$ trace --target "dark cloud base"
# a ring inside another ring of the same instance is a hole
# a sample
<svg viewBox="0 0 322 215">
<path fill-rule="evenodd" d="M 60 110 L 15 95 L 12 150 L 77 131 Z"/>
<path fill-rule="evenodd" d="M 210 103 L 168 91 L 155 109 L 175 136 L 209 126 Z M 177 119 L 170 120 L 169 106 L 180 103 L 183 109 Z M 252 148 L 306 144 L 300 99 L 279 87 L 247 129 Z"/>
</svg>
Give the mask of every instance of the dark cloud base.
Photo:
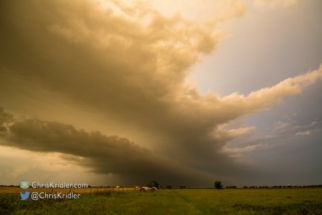
<svg viewBox="0 0 322 215">
<path fill-rule="evenodd" d="M 211 181 L 215 176 L 211 174 L 187 167 L 174 160 L 155 153 L 148 149 L 139 146 L 131 142 L 125 138 L 120 138 L 117 136 L 107 136 L 103 135 L 99 132 L 87 132 L 83 130 L 77 130 L 71 125 L 55 122 L 47 122 L 35 119 L 30 119 L 19 121 L 12 121 L 13 117 L 1 109 L 1 116 L 2 128 L 1 137 L 6 139 L 7 146 L 11 146 L 36 152 L 57 152 L 65 154 L 62 158 L 81 166 L 90 167 L 95 173 L 104 174 L 115 174 L 127 179 L 123 182 L 133 184 L 144 183 L 148 180 L 154 178 L 166 183 L 182 183 L 191 185 L 202 184 L 206 181 Z M 12 125 L 8 126 L 9 122 Z"/>
</svg>

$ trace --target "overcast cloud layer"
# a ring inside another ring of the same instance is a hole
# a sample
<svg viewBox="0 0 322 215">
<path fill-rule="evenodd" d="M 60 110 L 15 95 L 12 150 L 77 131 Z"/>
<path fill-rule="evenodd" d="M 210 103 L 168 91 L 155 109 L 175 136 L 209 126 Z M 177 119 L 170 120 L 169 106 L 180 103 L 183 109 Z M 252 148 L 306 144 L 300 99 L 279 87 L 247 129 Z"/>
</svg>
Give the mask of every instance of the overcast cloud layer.
<svg viewBox="0 0 322 215">
<path fill-rule="evenodd" d="M 169 184 L 177 184 L 182 183 L 193 186 L 209 186 L 216 178 L 232 183 L 265 178 L 269 174 L 257 166 L 240 159 L 239 152 L 256 149 L 256 144 L 250 144 L 238 149 L 231 149 L 226 145 L 234 139 L 249 135 L 256 129 L 254 126 L 227 128 L 227 124 L 244 116 L 266 110 L 272 105 L 279 103 L 286 97 L 299 95 L 307 87 L 322 80 L 322 67 L 309 71 L 305 71 L 300 75 L 283 80 L 274 86 L 262 88 L 245 95 L 234 93 L 223 97 L 210 90 L 202 96 L 192 83 L 187 83 L 186 79 L 193 66 L 205 56 L 213 54 L 218 44 L 229 36 L 217 26 L 236 17 L 241 17 L 247 12 L 245 4 L 232 3 L 223 7 L 223 12 L 206 20 L 192 21 L 179 14 L 169 17 L 163 15 L 148 4 L 127 5 L 117 1 L 102 2 L 87 1 L 1 1 L 0 27 L 4 33 L 0 34 L 1 49 L 0 54 L 0 99 L 2 108 L 0 112 L 0 142 L 3 146 L 43 153 L 62 153 L 59 158 L 99 174 L 112 174 L 129 184 L 143 184 L 152 179 Z M 88 122 L 85 130 L 82 123 L 75 125 L 79 117 Z M 296 130 L 295 136 L 307 135 L 309 131 Z M 100 117 L 104 119 L 95 126 L 95 120 Z M 62 109 L 62 103 L 69 107 Z"/>
</svg>

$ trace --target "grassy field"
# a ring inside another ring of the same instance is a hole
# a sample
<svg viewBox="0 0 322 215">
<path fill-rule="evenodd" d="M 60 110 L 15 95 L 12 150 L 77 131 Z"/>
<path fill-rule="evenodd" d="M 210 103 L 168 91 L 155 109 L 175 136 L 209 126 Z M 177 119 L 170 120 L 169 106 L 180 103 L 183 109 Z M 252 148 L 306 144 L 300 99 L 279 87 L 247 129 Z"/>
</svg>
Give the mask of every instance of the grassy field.
<svg viewBox="0 0 322 215">
<path fill-rule="evenodd" d="M 29 198 L 25 201 L 21 201 L 18 193 L 21 189 L 9 188 L 0 188 L 0 214 L 57 214 L 61 215 L 66 214 L 99 214 L 136 215 L 151 214 L 155 215 L 172 214 L 213 214 L 304 214 L 322 214 L 322 188 L 282 189 L 225 189 L 221 190 L 209 189 L 175 189 L 169 190 L 165 189 L 154 192 L 141 193 L 138 191 L 98 192 L 88 193 L 89 189 L 79 189 L 80 199 L 51 199 L 34 201 Z M 29 189 L 28 192 L 34 192 Z M 50 192 L 50 189 L 45 190 Z"/>
</svg>

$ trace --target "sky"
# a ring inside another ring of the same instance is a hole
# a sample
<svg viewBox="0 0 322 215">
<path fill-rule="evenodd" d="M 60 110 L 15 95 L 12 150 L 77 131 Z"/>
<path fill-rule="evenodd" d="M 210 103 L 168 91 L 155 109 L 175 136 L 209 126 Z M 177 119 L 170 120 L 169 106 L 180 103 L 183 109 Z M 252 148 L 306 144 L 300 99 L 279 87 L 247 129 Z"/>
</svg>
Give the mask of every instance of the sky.
<svg viewBox="0 0 322 215">
<path fill-rule="evenodd" d="M 254 0 L 226 1 L 194 0 L 186 1 L 127 1 L 83 0 L 77 1 L 51 0 L 0 1 L 0 9 L 0 141 L 0 184 L 17 184 L 22 180 L 45 182 L 87 183 L 92 185 L 123 186 L 145 185 L 152 179 L 163 185 L 205 187 L 212 187 L 215 180 L 220 180 L 224 186 L 303 185 L 322 184 L 322 95 L 322 25 L 322 1 L 275 0 L 271 1 Z"/>
</svg>

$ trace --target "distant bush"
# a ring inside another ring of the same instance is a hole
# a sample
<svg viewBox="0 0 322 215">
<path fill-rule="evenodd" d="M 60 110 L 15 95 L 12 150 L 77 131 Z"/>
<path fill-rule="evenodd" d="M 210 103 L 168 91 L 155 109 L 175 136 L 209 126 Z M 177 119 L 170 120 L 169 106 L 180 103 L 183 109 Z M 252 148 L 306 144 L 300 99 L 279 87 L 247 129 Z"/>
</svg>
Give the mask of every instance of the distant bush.
<svg viewBox="0 0 322 215">
<path fill-rule="evenodd" d="M 151 187 L 149 188 L 154 187 L 159 188 L 159 183 L 154 180 L 150 181 L 147 185 L 147 187 Z"/>
<path fill-rule="evenodd" d="M 167 185 L 167 189 L 172 189 L 172 185 Z"/>
<path fill-rule="evenodd" d="M 222 189 L 223 186 L 222 185 L 221 181 L 215 181 L 215 184 L 214 185 L 216 189 Z"/>
<path fill-rule="evenodd" d="M 226 188 L 234 189 L 238 187 L 235 186 L 226 186 Z"/>
</svg>

